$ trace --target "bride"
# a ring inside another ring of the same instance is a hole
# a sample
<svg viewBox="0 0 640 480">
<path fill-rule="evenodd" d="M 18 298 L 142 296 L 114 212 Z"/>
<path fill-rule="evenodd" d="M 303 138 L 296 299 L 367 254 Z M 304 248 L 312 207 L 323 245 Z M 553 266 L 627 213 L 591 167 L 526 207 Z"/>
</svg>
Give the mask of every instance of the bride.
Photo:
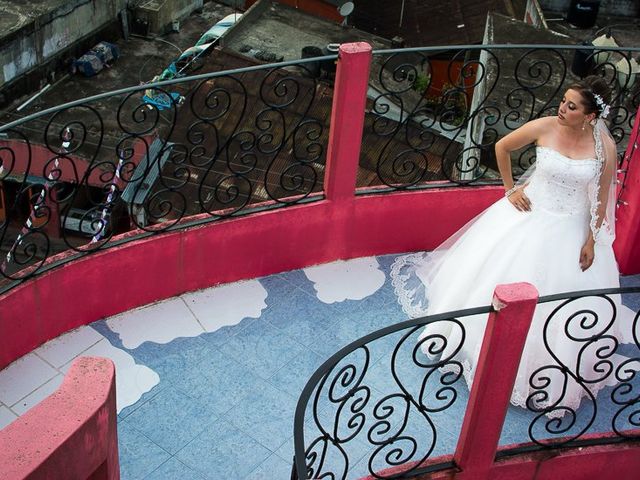
<svg viewBox="0 0 640 480">
<path fill-rule="evenodd" d="M 412 318 L 489 304 L 496 284 L 528 282 L 534 285 L 542 295 L 619 286 L 619 273 L 613 251 L 616 155 L 615 144 L 603 120 L 608 115 L 610 91 L 602 78 L 593 76 L 571 86 L 566 92 L 555 116 L 530 121 L 497 142 L 495 148 L 498 167 L 505 187 L 505 197 L 494 204 L 433 252 L 410 254 L 396 258 L 391 271 L 392 282 L 403 310 Z M 579 326 L 577 321 L 559 323 L 546 321 L 556 304 L 539 304 L 531 325 L 511 399 L 513 404 L 538 409 L 576 409 L 583 397 L 592 395 L 607 382 L 598 367 L 597 344 L 584 355 L 584 339 L 590 340 L 593 330 L 584 332 L 582 345 L 574 340 L 581 334 L 569 331 Z M 460 362 L 467 384 L 472 383 L 487 317 L 463 319 L 466 332 L 463 346 L 452 360 Z M 427 324 L 421 336 L 421 348 L 427 354 L 432 335 L 443 335 L 448 339 L 439 363 L 447 370 L 452 364 L 442 360 L 452 356 L 463 336 L 446 321 Z M 532 143 L 536 145 L 536 164 L 515 184 L 512 176 L 510 153 Z M 587 308 L 610 320 L 612 308 L 593 298 Z M 606 332 L 624 342 L 632 336 L 616 325 Z M 548 350 L 569 368 L 563 372 L 545 367 L 556 363 Z M 546 393 L 531 396 L 536 390 L 546 386 Z M 609 359 L 621 358 L 609 348 Z M 550 385 L 545 385 L 544 376 L 551 378 Z"/>
</svg>

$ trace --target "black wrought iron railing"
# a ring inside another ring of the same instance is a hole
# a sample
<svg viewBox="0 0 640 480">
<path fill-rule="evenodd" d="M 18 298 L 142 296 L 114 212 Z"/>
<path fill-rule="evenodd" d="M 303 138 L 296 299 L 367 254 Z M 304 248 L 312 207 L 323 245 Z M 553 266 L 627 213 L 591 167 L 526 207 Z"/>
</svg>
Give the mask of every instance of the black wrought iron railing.
<svg viewBox="0 0 640 480">
<path fill-rule="evenodd" d="M 257 211 L 322 199 L 334 84 L 331 75 L 318 78 L 321 63 L 336 61 L 336 55 L 251 67 L 238 55 L 230 56 L 221 51 L 202 61 L 214 72 L 113 91 L 40 111 L 0 126 L 0 293 L 8 290 L 22 281 L 79 256 L 137 238 Z M 381 192 L 413 188 L 486 184 L 496 180 L 492 146 L 499 137 L 529 119 L 551 112 L 564 87 L 575 77 L 571 67 L 578 61 L 584 73 L 602 74 L 615 92 L 610 124 L 622 152 L 626 144 L 640 99 L 640 80 L 623 72 L 640 49 L 596 49 L 587 47 L 516 45 L 434 47 L 373 52 L 357 185 Z M 516 175 L 534 161 L 533 150 L 528 148 L 513 162 Z M 137 234 L 119 235 L 135 229 Z"/>
<path fill-rule="evenodd" d="M 50 258 L 63 251 L 74 253 L 64 261 L 116 244 L 112 237 L 136 229 L 144 236 L 259 210 L 321 199 L 332 96 L 332 87 L 309 73 L 314 61 L 335 61 L 335 56 L 226 70 L 119 90 L 72 102 L 18 119 L 0 127 L 0 289 L 5 290 L 57 263 Z M 226 66 L 221 60 L 208 66 L 213 69 Z"/>
<path fill-rule="evenodd" d="M 621 442 L 640 439 L 640 287 L 620 288 L 541 297 L 530 332 L 544 348 L 536 350 L 546 352 L 546 362 L 521 381 L 528 387 L 529 394 L 522 399 L 528 412 L 527 422 L 520 424 L 527 430 L 514 432 L 514 426 L 510 427 L 511 433 L 523 438 L 526 444 L 513 449 L 501 450 L 499 457 L 548 448 L 570 447 Z M 527 351 L 525 347 L 523 362 L 527 361 Z M 606 433 L 606 437 L 589 434 Z"/>
<path fill-rule="evenodd" d="M 462 379 L 464 367 L 455 357 L 466 341 L 465 323 L 489 312 L 491 307 L 482 307 L 406 321 L 374 332 L 344 347 L 325 362 L 310 378 L 299 399 L 294 418 L 295 469 L 298 479 L 324 478 L 355 479 L 373 475 L 377 478 L 387 478 L 382 472 L 387 469 L 396 468 L 392 478 L 409 478 L 418 474 L 453 467 L 450 461 L 423 466 L 428 459 L 452 452 L 448 450 L 457 419 L 461 420 L 468 398 L 467 390 Z M 429 325 L 430 333 L 421 337 L 425 325 Z"/>
<path fill-rule="evenodd" d="M 455 47 L 435 47 L 374 51 L 370 81 L 358 186 L 363 187 L 382 185 L 394 190 L 433 185 L 442 186 L 442 181 L 461 184 L 490 182 L 498 177 L 493 148 L 499 138 L 534 118 L 555 114 L 560 101 L 568 86 L 589 74 L 599 75 L 605 78 L 612 91 L 612 106 L 609 118 L 609 126 L 619 146 L 619 151 L 624 153 L 640 101 L 640 82 L 632 72 L 633 61 L 640 53 L 640 49 L 602 49 L 594 47 L 547 45 L 472 45 Z M 514 160 L 514 174 L 521 172 L 535 160 L 535 150 L 531 147 L 522 150 Z"/>
<path fill-rule="evenodd" d="M 458 467 L 447 455 L 453 454 L 467 409 L 469 390 L 463 379 L 470 369 L 458 355 L 465 346 L 472 322 L 484 321 L 492 307 L 483 307 L 431 316 L 399 323 L 374 332 L 344 347 L 324 363 L 311 377 L 299 398 L 294 421 L 295 454 L 291 477 L 299 479 L 326 478 L 342 479 L 379 478 L 414 478 L 424 473 Z M 498 458 L 546 449 L 598 445 L 638 440 L 640 436 L 640 286 L 579 292 L 540 297 L 532 322 L 522 361 L 540 365 L 542 352 L 548 352 L 547 362 L 522 379 L 517 379 L 512 400 L 524 405 L 508 407 Z M 524 386 L 526 393 L 520 400 L 515 392 Z"/>
</svg>

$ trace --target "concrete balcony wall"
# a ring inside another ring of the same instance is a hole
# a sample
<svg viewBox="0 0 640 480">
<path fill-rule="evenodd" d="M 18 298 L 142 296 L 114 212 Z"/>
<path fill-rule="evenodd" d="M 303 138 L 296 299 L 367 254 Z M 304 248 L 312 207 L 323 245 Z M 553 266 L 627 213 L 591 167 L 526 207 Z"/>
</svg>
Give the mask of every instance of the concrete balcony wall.
<svg viewBox="0 0 640 480">
<path fill-rule="evenodd" d="M 482 187 L 471 190 L 461 188 L 354 197 L 342 202 L 327 200 L 237 218 L 127 243 L 58 267 L 25 283 L 0 297 L 0 369 L 50 339 L 78 326 L 152 302 L 218 284 L 253 278 L 341 259 L 433 248 L 500 196 L 498 187 Z"/>
<path fill-rule="evenodd" d="M 59 389 L 10 425 L 0 431 L 0 480 L 65 478 L 70 479 L 118 480 L 120 476 L 116 419 L 115 368 L 111 360 L 95 357 L 82 357 L 73 363 Z"/>
<path fill-rule="evenodd" d="M 52 269 L 0 295 L 0 369 L 47 341 L 73 328 L 159 300 L 219 284 L 253 278 L 341 259 L 433 249 L 502 195 L 502 187 L 451 187 L 380 194 L 356 195 L 356 179 L 363 127 L 371 48 L 368 44 L 346 44 L 341 47 L 333 105 L 322 200 L 248 215 L 154 236 L 132 240 Z M 619 198 L 625 202 L 618 210 L 616 252 L 621 269 L 626 274 L 640 272 L 640 257 L 634 253 L 640 229 L 640 158 L 640 149 L 632 141 L 626 155 L 626 186 Z M 134 238 L 141 232 L 131 231 L 121 236 L 120 240 Z M 74 253 L 63 253 L 50 260 L 62 259 Z M 203 215 L 189 219 L 205 221 L 210 217 Z M 631 138 L 638 137 L 637 123 Z"/>
</svg>

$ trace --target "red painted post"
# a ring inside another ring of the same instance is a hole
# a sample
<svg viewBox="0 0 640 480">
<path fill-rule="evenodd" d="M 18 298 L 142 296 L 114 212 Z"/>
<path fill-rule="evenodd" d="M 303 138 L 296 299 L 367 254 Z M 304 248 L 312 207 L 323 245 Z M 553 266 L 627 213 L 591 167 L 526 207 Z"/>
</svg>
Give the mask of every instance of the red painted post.
<svg viewBox="0 0 640 480">
<path fill-rule="evenodd" d="M 37 479 L 69 479 L 120 480 L 120 475 L 118 452 L 115 377 L 115 367 L 111 360 L 98 357 L 80 357 L 72 365 L 58 390 L 0 431 L 0 480 Z"/>
<path fill-rule="evenodd" d="M 495 310 L 489 316 L 479 357 L 478 363 L 462 428 L 454 456 L 455 462 L 461 470 L 455 480 L 471 479 L 476 480 L 489 479 L 503 425 L 524 346 L 538 298 L 538 292 L 533 285 L 526 283 L 517 283 L 497 286 L 494 293 L 493 304 Z"/>
<path fill-rule="evenodd" d="M 324 182 L 325 195 L 328 200 L 343 200 L 354 197 L 361 145 L 372 49 L 370 45 L 364 42 L 344 44 L 340 45 L 333 100 Z"/>
<path fill-rule="evenodd" d="M 640 107 L 636 116 L 635 122 L 626 151 L 622 168 L 627 170 L 623 189 L 619 198 L 620 202 L 616 208 L 616 240 L 614 244 L 614 249 L 621 273 L 627 275 L 640 273 L 640 255 L 638 251 L 638 243 L 640 239 Z"/>
</svg>

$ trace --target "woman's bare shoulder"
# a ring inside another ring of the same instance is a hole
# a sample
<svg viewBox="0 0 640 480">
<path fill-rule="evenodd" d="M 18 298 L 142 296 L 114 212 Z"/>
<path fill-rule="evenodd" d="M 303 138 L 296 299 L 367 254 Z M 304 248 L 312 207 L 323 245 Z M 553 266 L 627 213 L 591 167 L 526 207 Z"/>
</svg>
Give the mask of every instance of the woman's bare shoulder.
<svg viewBox="0 0 640 480">
<path fill-rule="evenodd" d="M 539 135 L 545 134 L 554 130 L 557 125 L 557 118 L 554 116 L 550 116 L 548 117 L 543 117 L 535 119 L 530 121 L 526 124 L 529 129 L 536 132 Z"/>
<path fill-rule="evenodd" d="M 528 129 L 538 142 L 547 136 L 554 132 L 557 126 L 557 120 L 555 116 L 549 117 L 543 117 L 532 120 L 526 124 Z"/>
<path fill-rule="evenodd" d="M 531 121 L 531 123 L 535 123 L 538 128 L 546 130 L 553 129 L 557 126 L 557 116 L 545 116 L 547 117 L 542 117 Z"/>
</svg>

